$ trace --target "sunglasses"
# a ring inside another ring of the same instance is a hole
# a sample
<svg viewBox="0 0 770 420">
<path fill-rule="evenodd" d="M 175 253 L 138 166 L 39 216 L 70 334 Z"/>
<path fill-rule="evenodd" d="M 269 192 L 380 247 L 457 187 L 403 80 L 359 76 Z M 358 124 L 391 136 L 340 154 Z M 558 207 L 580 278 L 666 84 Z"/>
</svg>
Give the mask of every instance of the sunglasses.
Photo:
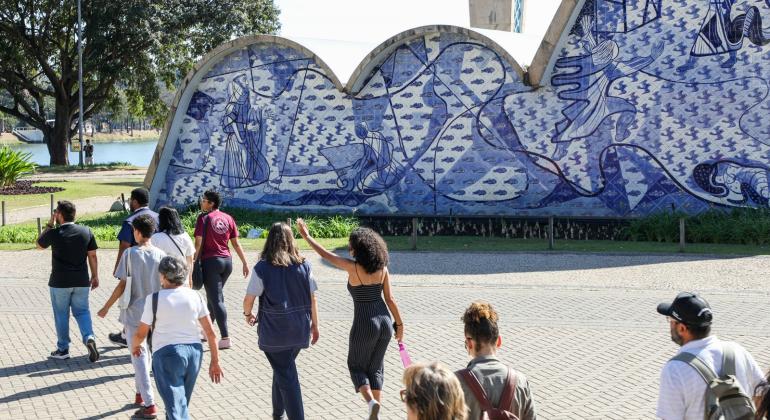
<svg viewBox="0 0 770 420">
<path fill-rule="evenodd" d="M 402 402 L 406 402 L 407 397 L 406 399 L 407 390 L 405 389 L 401 389 L 400 392 L 400 398 Z"/>
</svg>

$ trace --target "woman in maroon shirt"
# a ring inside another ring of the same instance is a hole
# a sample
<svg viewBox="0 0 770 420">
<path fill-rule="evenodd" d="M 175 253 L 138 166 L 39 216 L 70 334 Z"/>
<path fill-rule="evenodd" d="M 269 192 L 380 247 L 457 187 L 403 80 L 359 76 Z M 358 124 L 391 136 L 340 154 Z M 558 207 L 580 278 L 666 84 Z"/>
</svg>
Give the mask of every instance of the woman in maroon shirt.
<svg viewBox="0 0 770 420">
<path fill-rule="evenodd" d="M 201 198 L 200 207 L 203 213 L 198 217 L 194 233 L 196 250 L 195 259 L 200 255 L 209 311 L 213 320 L 217 324 L 222 338 L 218 344 L 218 349 L 227 349 L 231 347 L 227 324 L 227 315 L 223 293 L 223 288 L 233 269 L 232 260 L 228 242 L 232 244 L 242 263 L 243 276 L 247 277 L 249 273 L 249 268 L 242 248 L 238 240 L 238 231 L 234 219 L 229 215 L 219 210 L 222 200 L 220 194 L 215 191 L 210 190 L 205 192 Z M 205 225 L 205 243 L 203 239 L 204 234 Z"/>
</svg>

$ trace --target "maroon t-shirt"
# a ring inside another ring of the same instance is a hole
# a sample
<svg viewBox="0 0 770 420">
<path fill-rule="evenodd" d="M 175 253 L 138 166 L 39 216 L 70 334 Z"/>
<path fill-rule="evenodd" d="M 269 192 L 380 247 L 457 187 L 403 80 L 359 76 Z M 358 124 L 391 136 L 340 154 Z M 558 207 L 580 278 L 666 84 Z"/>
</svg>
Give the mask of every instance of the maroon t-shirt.
<svg viewBox="0 0 770 420">
<path fill-rule="evenodd" d="M 201 256 L 201 260 L 217 257 L 231 257 L 228 243 L 231 238 L 238 237 L 238 232 L 236 224 L 233 218 L 229 215 L 217 209 L 209 213 L 200 215 L 197 220 L 194 235 L 196 237 L 203 237 L 204 218 L 207 218 L 207 226 L 205 240 L 202 247 Z"/>
</svg>

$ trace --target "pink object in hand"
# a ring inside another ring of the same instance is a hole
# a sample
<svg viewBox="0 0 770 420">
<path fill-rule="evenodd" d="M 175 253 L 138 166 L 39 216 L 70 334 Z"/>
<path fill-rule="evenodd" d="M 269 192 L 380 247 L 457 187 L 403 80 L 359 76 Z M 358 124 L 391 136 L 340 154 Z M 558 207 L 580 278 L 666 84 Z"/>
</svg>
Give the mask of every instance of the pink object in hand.
<svg viewBox="0 0 770 420">
<path fill-rule="evenodd" d="M 404 343 L 400 342 L 398 343 L 400 356 L 404 367 L 405 368 L 411 365 L 411 360 L 408 352 Z"/>
</svg>

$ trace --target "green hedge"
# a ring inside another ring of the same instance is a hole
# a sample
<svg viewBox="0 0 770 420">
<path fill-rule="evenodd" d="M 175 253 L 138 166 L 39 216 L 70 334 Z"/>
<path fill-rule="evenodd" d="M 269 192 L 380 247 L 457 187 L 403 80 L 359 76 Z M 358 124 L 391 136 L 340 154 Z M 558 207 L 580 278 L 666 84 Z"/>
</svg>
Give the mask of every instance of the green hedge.
<svg viewBox="0 0 770 420">
<path fill-rule="evenodd" d="M 638 241 L 676 242 L 679 240 L 679 219 L 684 218 L 686 222 L 686 241 L 692 243 L 710 243 L 764 245 L 770 244 L 770 209 L 761 209 L 738 208 L 731 210 L 711 210 L 695 216 L 689 216 L 682 213 L 666 212 L 631 221 L 626 231 L 627 239 Z"/>
<path fill-rule="evenodd" d="M 238 225 L 239 235 L 244 238 L 251 229 L 263 229 L 261 237 L 265 238 L 271 225 L 278 221 L 285 221 L 289 218 L 295 220 L 299 217 L 303 217 L 308 225 L 311 235 L 320 238 L 344 238 L 349 236 L 350 232 L 359 226 L 359 221 L 355 218 L 336 215 L 331 216 L 301 215 L 290 213 L 269 213 L 237 209 L 222 208 L 222 210 L 232 215 Z M 123 220 L 127 214 L 123 212 L 110 212 L 96 217 L 92 216 L 81 219 L 78 223 L 90 227 L 98 241 L 115 241 Z M 0 243 L 34 243 L 37 237 L 37 231 L 36 224 L 24 224 L 0 227 Z M 194 209 L 187 209 L 180 214 L 185 230 L 192 236 L 196 219 L 199 212 Z M 294 226 L 295 237 L 300 237 Z"/>
</svg>

